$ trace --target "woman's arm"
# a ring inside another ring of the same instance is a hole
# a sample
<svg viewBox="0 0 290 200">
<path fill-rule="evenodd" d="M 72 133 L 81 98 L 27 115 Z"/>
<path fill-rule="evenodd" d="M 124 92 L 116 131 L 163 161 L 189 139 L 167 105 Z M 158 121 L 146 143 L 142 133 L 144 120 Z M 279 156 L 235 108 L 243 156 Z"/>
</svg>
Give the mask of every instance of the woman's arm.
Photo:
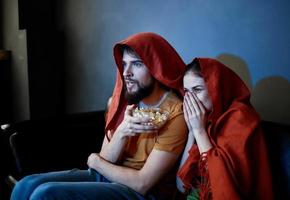
<svg viewBox="0 0 290 200">
<path fill-rule="evenodd" d="M 189 151 L 195 142 L 197 144 L 200 154 L 206 152 L 212 148 L 212 144 L 211 143 L 208 135 L 205 128 L 206 120 L 206 111 L 204 107 L 197 97 L 196 97 L 194 93 L 189 93 L 189 92 L 185 95 L 184 102 L 183 110 L 184 112 L 184 117 L 189 130 L 188 140 L 181 159 L 180 166 L 179 168 L 181 168 L 187 159 L 189 155 Z M 184 189 L 182 181 L 181 181 L 178 176 L 176 180 L 177 187 L 179 191 L 184 192 Z"/>
</svg>

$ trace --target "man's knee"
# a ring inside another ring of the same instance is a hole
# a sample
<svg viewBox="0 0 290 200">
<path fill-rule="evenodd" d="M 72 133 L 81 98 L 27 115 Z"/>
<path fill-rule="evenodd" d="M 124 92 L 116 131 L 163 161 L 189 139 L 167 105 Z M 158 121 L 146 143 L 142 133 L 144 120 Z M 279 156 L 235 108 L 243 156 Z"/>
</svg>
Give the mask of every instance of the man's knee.
<svg viewBox="0 0 290 200">
<path fill-rule="evenodd" d="M 37 179 L 37 175 L 29 175 L 27 176 L 26 176 L 16 183 L 15 188 L 14 186 L 14 190 L 24 191 L 25 188 L 33 188 L 36 183 L 38 182 Z"/>
<path fill-rule="evenodd" d="M 42 184 L 37 187 L 31 195 L 30 198 L 30 200 L 49 200 L 56 199 L 57 196 L 59 200 L 60 199 L 64 191 L 57 186 L 59 185 L 54 182 L 48 182 L 43 184 Z"/>
<path fill-rule="evenodd" d="M 11 197 L 12 200 L 17 199 L 18 199 L 21 197 L 25 198 L 26 196 L 27 198 L 29 197 L 31 193 L 37 185 L 39 181 L 38 180 L 38 175 L 29 175 L 27 176 L 26 176 L 16 183 L 15 187 L 13 189 Z"/>
<path fill-rule="evenodd" d="M 37 179 L 38 175 L 36 174 L 31 174 L 33 175 L 28 175 L 23 178 L 19 181 L 16 183 L 19 185 L 29 185 L 34 183 L 38 178 Z"/>
</svg>

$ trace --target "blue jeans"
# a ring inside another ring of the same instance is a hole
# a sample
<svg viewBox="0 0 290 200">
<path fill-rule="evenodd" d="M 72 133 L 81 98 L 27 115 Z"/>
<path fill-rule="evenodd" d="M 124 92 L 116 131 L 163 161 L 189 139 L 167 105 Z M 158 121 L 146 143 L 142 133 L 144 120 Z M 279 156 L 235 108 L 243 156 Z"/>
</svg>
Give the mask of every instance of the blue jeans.
<svg viewBox="0 0 290 200">
<path fill-rule="evenodd" d="M 94 170 L 90 169 L 86 170 L 73 169 L 68 171 L 51 172 L 39 174 L 30 175 L 25 177 L 16 184 L 12 192 L 11 200 L 73 200 L 71 199 L 78 200 L 111 200 L 115 199 L 126 200 L 137 200 L 156 199 L 153 197 L 145 198 L 145 197 L 126 186 L 121 184 L 111 182 Z"/>
</svg>

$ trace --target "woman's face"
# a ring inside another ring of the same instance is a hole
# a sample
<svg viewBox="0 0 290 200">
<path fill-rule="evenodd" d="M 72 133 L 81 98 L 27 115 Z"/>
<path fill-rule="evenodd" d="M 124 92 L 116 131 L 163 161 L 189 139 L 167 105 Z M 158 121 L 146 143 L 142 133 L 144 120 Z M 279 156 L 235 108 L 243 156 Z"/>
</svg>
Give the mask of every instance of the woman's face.
<svg viewBox="0 0 290 200">
<path fill-rule="evenodd" d="M 195 74 L 191 71 L 187 71 L 183 78 L 183 83 L 184 91 L 186 92 L 190 92 L 194 93 L 201 102 L 206 109 L 207 111 L 211 111 L 213 106 L 212 105 L 212 101 L 209 95 L 207 87 L 203 78 Z"/>
</svg>

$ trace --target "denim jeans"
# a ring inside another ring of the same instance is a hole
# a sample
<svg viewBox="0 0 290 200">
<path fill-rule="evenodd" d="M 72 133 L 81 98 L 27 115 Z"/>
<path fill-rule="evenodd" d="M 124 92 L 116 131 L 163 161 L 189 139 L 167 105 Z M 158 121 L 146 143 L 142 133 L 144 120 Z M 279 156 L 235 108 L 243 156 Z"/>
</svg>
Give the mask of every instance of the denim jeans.
<svg viewBox="0 0 290 200">
<path fill-rule="evenodd" d="M 115 200 L 113 199 L 122 200 L 146 200 L 147 198 L 138 193 L 126 186 L 121 184 L 111 182 L 94 170 L 92 169 L 84 170 L 75 169 L 67 171 L 52 172 L 30 175 L 25 177 L 16 184 L 12 192 L 11 200 L 73 200 Z M 155 199 L 150 197 L 149 199 Z"/>
</svg>

